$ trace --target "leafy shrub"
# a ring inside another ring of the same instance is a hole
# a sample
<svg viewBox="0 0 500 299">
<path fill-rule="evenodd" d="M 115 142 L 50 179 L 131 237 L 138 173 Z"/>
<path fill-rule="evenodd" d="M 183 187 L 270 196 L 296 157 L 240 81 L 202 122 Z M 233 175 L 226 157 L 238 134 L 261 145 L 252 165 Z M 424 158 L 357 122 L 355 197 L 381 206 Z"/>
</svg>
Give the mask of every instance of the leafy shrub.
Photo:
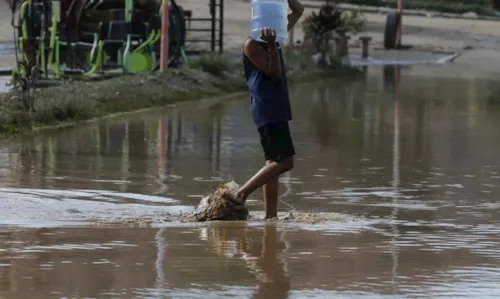
<svg viewBox="0 0 500 299">
<path fill-rule="evenodd" d="M 303 22 L 303 28 L 305 35 L 305 39 L 321 36 L 336 29 L 342 25 L 342 14 L 337 8 L 338 1 L 326 0 L 322 5 L 318 13 L 313 11 L 310 15 L 305 18 Z"/>
<path fill-rule="evenodd" d="M 338 30 L 340 29 L 346 32 L 358 33 L 358 32 L 362 31 L 366 21 L 366 19 L 363 13 L 359 10 L 355 10 L 353 11 L 346 11 L 342 12 L 340 26 L 336 29 Z"/>
</svg>

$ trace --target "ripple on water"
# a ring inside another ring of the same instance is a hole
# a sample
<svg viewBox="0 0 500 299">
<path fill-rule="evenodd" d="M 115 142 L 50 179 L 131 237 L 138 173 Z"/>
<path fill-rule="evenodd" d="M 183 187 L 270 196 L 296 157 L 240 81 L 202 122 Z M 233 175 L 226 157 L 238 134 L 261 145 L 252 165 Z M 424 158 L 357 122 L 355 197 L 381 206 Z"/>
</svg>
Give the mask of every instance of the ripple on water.
<svg viewBox="0 0 500 299">
<path fill-rule="evenodd" d="M 93 223 L 101 223 L 110 224 L 114 223 L 145 224 L 162 221 L 174 214 L 192 212 L 193 207 L 170 205 L 178 201 L 174 199 L 164 197 L 96 190 L 56 190 L 34 189 L 18 189 L 0 188 L 0 196 L 4 197 L 0 203 L 0 224 L 33 227 L 50 227 L 64 225 L 79 225 Z"/>
<path fill-rule="evenodd" d="M 0 224 L 30 227 L 54 227 L 64 225 L 69 226 L 86 225 L 95 223 L 108 225 L 112 224 L 143 225 L 157 224 L 168 226 L 179 224 L 179 216 L 183 213 L 189 213 L 193 212 L 193 207 L 185 206 L 164 205 L 177 202 L 177 200 L 164 197 L 99 190 L 60 190 L 0 188 L 0 192 L 6 198 L 0 202 Z M 280 214 L 280 218 L 287 220 L 281 224 L 306 229 L 344 231 L 349 231 L 369 225 L 370 221 L 343 214 L 329 213 L 295 213 L 293 218 L 287 218 L 288 214 Z M 255 212 L 251 220 L 263 220 L 263 213 Z"/>
<path fill-rule="evenodd" d="M 257 290 L 257 287 L 240 287 L 221 285 L 216 289 L 206 289 L 206 286 L 202 285 L 197 285 L 198 289 L 162 289 L 158 288 L 154 289 L 139 289 L 134 292 L 137 298 L 167 297 L 176 298 L 221 298 L 251 298 Z M 314 298 L 322 299 L 327 298 L 365 298 L 376 299 L 389 298 L 393 299 L 402 298 L 406 298 L 405 296 L 395 295 L 384 295 L 368 292 L 358 292 L 346 290 L 342 291 L 332 290 L 327 290 L 328 286 L 324 285 L 325 289 L 314 288 L 297 290 L 291 290 L 286 292 L 286 296 L 291 299 Z M 284 294 L 278 290 L 269 290 L 269 294 L 274 292 L 276 297 L 280 297 Z M 368 286 L 371 284 L 367 283 L 365 284 Z"/>
<path fill-rule="evenodd" d="M 16 197 L 22 199 L 22 195 L 31 195 L 36 196 L 40 199 L 45 199 L 86 198 L 96 200 L 96 199 L 105 201 L 107 199 L 118 201 L 124 201 L 129 199 L 146 202 L 169 203 L 177 202 L 177 200 L 171 198 L 156 196 L 139 194 L 115 192 L 116 191 L 100 190 L 65 190 L 43 189 L 27 189 L 5 188 L 0 188 L 0 194 L 3 193 L 8 196 Z"/>
<path fill-rule="evenodd" d="M 157 298 L 161 297 L 182 298 L 187 298 L 185 299 L 194 298 L 198 299 L 201 298 L 218 298 L 222 297 L 231 298 L 250 298 L 254 292 L 255 288 L 248 287 L 230 286 L 225 286 L 221 285 L 216 289 L 195 288 L 187 289 L 164 289 L 160 288 L 140 289 L 134 291 L 135 296 L 133 297 L 140 298 Z"/>
</svg>

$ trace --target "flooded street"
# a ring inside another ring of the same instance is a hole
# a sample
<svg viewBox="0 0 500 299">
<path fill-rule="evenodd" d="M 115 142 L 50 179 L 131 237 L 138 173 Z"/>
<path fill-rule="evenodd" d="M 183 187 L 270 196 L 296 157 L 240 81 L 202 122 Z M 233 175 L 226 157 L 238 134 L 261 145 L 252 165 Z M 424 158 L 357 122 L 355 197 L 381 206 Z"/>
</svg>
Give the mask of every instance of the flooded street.
<svg viewBox="0 0 500 299">
<path fill-rule="evenodd" d="M 186 225 L 174 221 L 178 214 L 190 212 L 203 196 L 220 182 L 232 179 L 241 184 L 264 163 L 257 133 L 251 120 L 247 97 L 191 103 L 164 110 L 157 109 L 40 133 L 35 136 L 0 144 L 0 298 L 433 298 L 498 298 L 500 275 L 500 157 L 500 119 L 499 82 L 485 77 L 457 76 L 457 70 L 435 66 L 371 67 L 362 79 L 297 86 L 292 93 L 293 120 L 291 127 L 297 153 L 295 169 L 282 177 L 280 210 L 284 213 L 321 213 L 333 215 L 329 221 L 302 223 L 296 221 L 265 224 L 255 219 L 246 223 L 215 223 L 208 225 Z M 248 201 L 249 208 L 254 214 L 263 210 L 262 194 L 258 191 Z"/>
</svg>

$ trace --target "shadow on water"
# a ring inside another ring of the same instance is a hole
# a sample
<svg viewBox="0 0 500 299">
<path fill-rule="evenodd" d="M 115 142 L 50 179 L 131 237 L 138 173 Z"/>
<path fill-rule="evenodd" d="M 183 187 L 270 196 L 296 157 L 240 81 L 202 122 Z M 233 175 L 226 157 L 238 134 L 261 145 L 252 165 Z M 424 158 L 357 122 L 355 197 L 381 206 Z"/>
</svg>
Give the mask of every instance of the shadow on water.
<svg viewBox="0 0 500 299">
<path fill-rule="evenodd" d="M 207 227 L 117 229 L 71 228 L 7 229 L 1 232 L 0 253 L 0 295 L 26 298 L 53 292 L 54 296 L 76 296 L 75 289 L 88 291 L 77 296 L 213 298 L 217 296 L 236 296 L 248 298 L 363 297 L 438 296 L 455 298 L 498 295 L 499 232 L 500 158 L 498 154 L 500 117 L 494 97 L 498 90 L 498 81 L 474 78 L 449 78 L 435 75 L 433 66 L 366 68 L 365 77 L 355 81 L 337 81 L 302 86 L 292 91 L 293 120 L 291 127 L 297 153 L 295 169 L 281 178 L 281 210 L 299 212 L 333 212 L 376 221 L 376 225 L 347 230 L 335 230 L 341 223 L 315 230 L 300 226 L 237 224 L 233 226 L 215 224 Z M 230 101 L 211 101 L 93 122 L 77 127 L 44 132 L 36 136 L 0 146 L 1 197 L 0 214 L 1 221 L 40 221 L 67 220 L 79 221 L 127 217 L 160 219 L 167 213 L 190 208 L 213 186 L 230 177 L 241 183 L 264 163 L 258 138 L 250 116 L 247 97 Z M 264 209 L 259 193 L 249 200 L 249 207 L 253 212 Z M 30 277 L 31 287 L 12 287 L 24 277 Z"/>
</svg>

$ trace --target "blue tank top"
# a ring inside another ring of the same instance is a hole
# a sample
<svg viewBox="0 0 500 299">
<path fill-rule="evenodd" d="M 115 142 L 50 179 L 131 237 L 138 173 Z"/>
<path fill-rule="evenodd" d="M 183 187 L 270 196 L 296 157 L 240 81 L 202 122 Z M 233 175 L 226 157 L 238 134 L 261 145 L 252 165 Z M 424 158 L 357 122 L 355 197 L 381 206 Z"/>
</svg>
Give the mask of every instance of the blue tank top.
<svg viewBox="0 0 500 299">
<path fill-rule="evenodd" d="M 243 60 L 246 78 L 251 100 L 251 112 L 253 120 L 258 128 L 270 123 L 285 122 L 292 120 L 291 110 L 287 85 L 286 73 L 284 63 L 282 52 L 280 45 L 277 42 L 280 59 L 282 74 L 281 80 L 277 81 L 271 78 L 261 71 L 243 54 Z M 258 43 L 267 51 L 267 43 L 254 41 Z"/>
</svg>

